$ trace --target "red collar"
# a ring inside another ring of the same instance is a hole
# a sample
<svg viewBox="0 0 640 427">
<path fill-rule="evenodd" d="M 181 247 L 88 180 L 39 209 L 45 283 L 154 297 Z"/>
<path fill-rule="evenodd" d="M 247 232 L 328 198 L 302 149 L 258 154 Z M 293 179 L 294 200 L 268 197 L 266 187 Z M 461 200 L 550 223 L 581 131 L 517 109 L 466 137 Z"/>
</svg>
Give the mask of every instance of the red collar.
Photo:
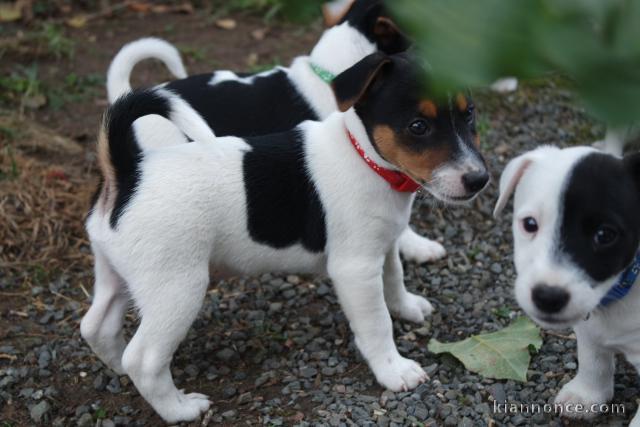
<svg viewBox="0 0 640 427">
<path fill-rule="evenodd" d="M 384 168 L 375 163 L 364 151 L 361 146 L 352 134 L 351 132 L 347 131 L 348 137 L 356 151 L 364 160 L 369 167 L 381 177 L 388 182 L 393 190 L 400 192 L 407 192 L 412 193 L 417 191 L 421 186 L 408 176 L 403 173 Z"/>
</svg>

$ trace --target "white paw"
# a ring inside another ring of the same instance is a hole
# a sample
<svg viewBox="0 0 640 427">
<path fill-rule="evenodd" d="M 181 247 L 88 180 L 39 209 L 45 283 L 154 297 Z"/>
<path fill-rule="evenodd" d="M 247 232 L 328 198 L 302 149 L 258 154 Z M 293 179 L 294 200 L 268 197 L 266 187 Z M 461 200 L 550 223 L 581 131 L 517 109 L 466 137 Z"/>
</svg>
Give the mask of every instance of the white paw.
<svg viewBox="0 0 640 427">
<path fill-rule="evenodd" d="M 598 415 L 597 409 L 602 404 L 609 402 L 613 394 L 613 390 L 603 390 L 603 388 L 595 388 L 587 385 L 577 377 L 563 387 L 555 399 L 555 403 L 566 407 L 562 414 L 567 417 L 590 419 Z M 576 405 L 582 405 L 583 411 L 576 411 Z M 596 410 L 592 411 L 592 407 Z"/>
<path fill-rule="evenodd" d="M 168 423 L 175 423 L 183 421 L 193 421 L 208 410 L 211 404 L 207 396 L 199 393 L 194 393 L 186 394 L 181 390 L 176 392 L 171 398 L 159 399 L 158 402 L 153 402 L 152 405 L 158 414 Z"/>
<path fill-rule="evenodd" d="M 446 254 L 445 248 L 440 244 L 427 238 L 423 237 L 408 229 L 401 236 L 399 242 L 399 248 L 401 253 L 406 260 L 422 263 L 443 258 Z"/>
<path fill-rule="evenodd" d="M 399 355 L 395 355 L 387 358 L 382 358 L 374 367 L 372 364 L 372 369 L 379 383 L 386 388 L 395 392 L 404 391 L 408 391 L 414 388 L 428 380 L 428 376 L 424 371 L 419 364 L 412 360 L 404 358 Z"/>
<path fill-rule="evenodd" d="M 637 412 L 633 419 L 632 420 L 629 425 L 629 427 L 640 427 L 640 412 Z"/>
<path fill-rule="evenodd" d="M 397 303 L 389 303 L 389 310 L 393 315 L 402 319 L 416 323 L 422 323 L 425 321 L 425 317 L 431 315 L 433 311 L 433 307 L 429 301 L 424 297 L 407 292 L 402 299 L 402 300 Z"/>
</svg>

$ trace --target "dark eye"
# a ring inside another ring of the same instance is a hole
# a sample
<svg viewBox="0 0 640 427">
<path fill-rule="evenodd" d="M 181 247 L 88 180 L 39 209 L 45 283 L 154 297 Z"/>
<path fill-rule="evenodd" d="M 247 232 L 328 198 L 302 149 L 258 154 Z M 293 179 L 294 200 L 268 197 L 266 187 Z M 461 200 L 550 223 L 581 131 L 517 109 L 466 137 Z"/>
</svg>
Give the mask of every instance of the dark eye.
<svg viewBox="0 0 640 427">
<path fill-rule="evenodd" d="M 531 217 L 528 217 L 523 220 L 523 226 L 524 230 L 528 233 L 533 234 L 538 232 L 539 228 L 538 224 L 535 218 Z"/>
<path fill-rule="evenodd" d="M 593 237 L 594 244 L 598 247 L 604 247 L 609 246 L 616 242 L 618 238 L 618 232 L 612 226 L 603 225 L 598 228 L 595 233 Z"/>
<path fill-rule="evenodd" d="M 465 112 L 465 118 L 468 124 L 473 124 L 475 120 L 475 106 L 472 104 L 470 104 Z"/>
<path fill-rule="evenodd" d="M 417 120 L 413 122 L 412 122 L 409 127 L 410 132 L 414 134 L 414 135 L 421 136 L 431 132 L 431 128 L 430 130 L 430 125 L 424 120 Z"/>
</svg>

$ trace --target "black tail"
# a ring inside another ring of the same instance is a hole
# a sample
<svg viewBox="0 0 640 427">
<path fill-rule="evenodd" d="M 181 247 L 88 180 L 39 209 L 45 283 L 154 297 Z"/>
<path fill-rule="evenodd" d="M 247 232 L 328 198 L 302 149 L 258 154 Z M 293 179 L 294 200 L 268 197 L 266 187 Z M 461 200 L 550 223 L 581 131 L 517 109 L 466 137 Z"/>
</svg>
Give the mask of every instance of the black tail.
<svg viewBox="0 0 640 427">
<path fill-rule="evenodd" d="M 98 158 L 104 179 L 103 193 L 108 200 L 113 200 L 110 219 L 111 228 L 116 228 L 118 220 L 137 188 L 140 174 L 139 165 L 143 157 L 143 153 L 136 139 L 132 125 L 134 121 L 141 117 L 154 114 L 169 119 L 171 111 L 170 101 L 156 90 L 137 90 L 129 93 L 118 99 L 108 110 L 104 118 L 103 127 L 98 143 Z"/>
</svg>

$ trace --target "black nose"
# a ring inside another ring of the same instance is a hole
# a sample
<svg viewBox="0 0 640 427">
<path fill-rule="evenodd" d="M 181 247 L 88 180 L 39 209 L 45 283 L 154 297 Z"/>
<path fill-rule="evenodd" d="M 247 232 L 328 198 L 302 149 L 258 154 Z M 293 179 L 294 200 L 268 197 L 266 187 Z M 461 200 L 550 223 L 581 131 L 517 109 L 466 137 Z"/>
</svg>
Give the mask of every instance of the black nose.
<svg viewBox="0 0 640 427">
<path fill-rule="evenodd" d="M 541 284 L 535 287 L 532 291 L 532 299 L 536 307 L 541 311 L 548 314 L 554 314 L 560 312 L 567 304 L 570 298 L 570 294 L 565 290 L 558 287 Z"/>
<path fill-rule="evenodd" d="M 462 179 L 465 189 L 470 193 L 476 193 L 483 189 L 489 181 L 489 174 L 485 171 L 476 171 L 478 172 L 473 172 L 463 175 Z"/>
</svg>

